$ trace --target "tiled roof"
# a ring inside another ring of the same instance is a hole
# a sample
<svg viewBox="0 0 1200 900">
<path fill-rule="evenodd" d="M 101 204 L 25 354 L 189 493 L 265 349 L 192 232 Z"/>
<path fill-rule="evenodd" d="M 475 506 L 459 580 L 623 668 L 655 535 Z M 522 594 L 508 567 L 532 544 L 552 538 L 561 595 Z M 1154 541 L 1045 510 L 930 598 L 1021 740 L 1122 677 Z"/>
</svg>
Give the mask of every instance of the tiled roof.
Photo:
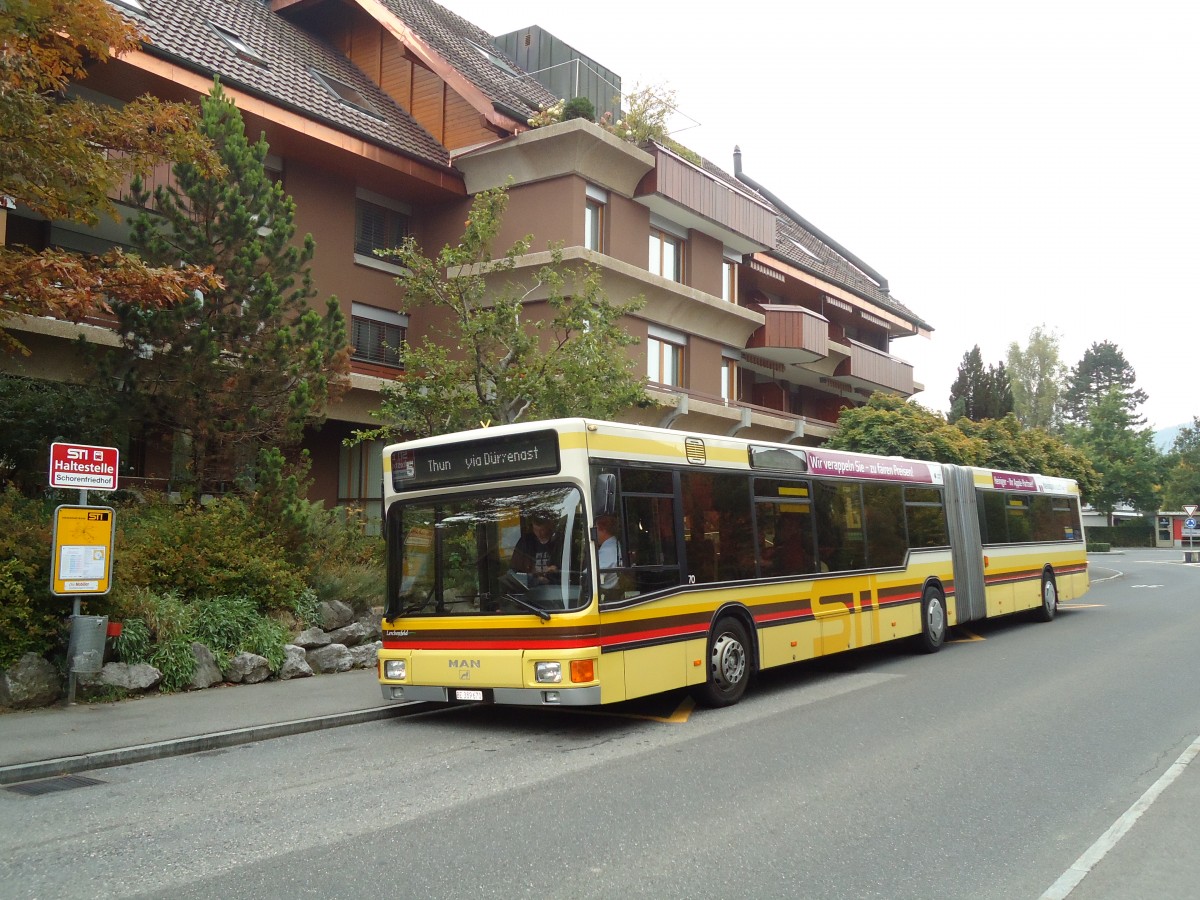
<svg viewBox="0 0 1200 900">
<path fill-rule="evenodd" d="M 819 276 L 891 311 L 911 322 L 928 327 L 918 316 L 888 293 L 881 291 L 878 284 L 866 276 L 855 266 L 792 218 L 759 192 L 707 160 L 703 160 L 702 164 L 705 171 L 755 197 L 775 210 L 777 215 L 776 246 L 770 254 L 795 267 Z"/>
<path fill-rule="evenodd" d="M 436 52 L 504 111 L 517 114 L 522 123 L 536 112 L 540 105 L 552 105 L 558 98 L 521 69 L 492 44 L 492 35 L 432 0 L 382 0 L 382 4 Z M 503 60 L 516 74 L 506 71 L 489 60 L 485 52 Z"/>
<path fill-rule="evenodd" d="M 133 13 L 122 6 L 116 8 L 130 17 L 148 37 L 147 53 L 164 56 L 208 75 L 220 73 L 222 83 L 261 97 L 373 143 L 437 165 L 449 166 L 449 152 L 379 87 L 335 49 L 271 11 L 262 0 L 140 0 L 146 14 Z M 313 68 L 355 88 L 378 115 L 369 115 L 342 102 L 311 75 Z M 266 65 L 245 59 L 214 31 L 215 24 L 238 36 Z"/>
</svg>

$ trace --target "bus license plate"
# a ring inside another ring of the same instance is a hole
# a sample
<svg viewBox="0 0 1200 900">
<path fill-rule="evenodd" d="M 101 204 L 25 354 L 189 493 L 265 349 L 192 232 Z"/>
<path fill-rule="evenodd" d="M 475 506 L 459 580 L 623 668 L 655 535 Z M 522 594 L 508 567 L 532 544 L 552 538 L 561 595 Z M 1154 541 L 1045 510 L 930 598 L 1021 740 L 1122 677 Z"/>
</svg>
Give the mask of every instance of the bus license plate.
<svg viewBox="0 0 1200 900">
<path fill-rule="evenodd" d="M 454 692 L 454 699 L 462 701 L 483 701 L 484 695 L 483 690 L 456 689 Z"/>
</svg>

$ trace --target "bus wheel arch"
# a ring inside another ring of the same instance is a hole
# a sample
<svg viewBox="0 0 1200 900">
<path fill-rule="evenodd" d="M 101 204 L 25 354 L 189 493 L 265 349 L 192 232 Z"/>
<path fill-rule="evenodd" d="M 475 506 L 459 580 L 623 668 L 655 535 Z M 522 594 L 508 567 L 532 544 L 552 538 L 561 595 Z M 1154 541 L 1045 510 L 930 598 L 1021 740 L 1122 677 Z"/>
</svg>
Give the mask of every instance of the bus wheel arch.
<svg viewBox="0 0 1200 900">
<path fill-rule="evenodd" d="M 744 694 L 756 665 L 757 652 L 754 636 L 753 620 L 746 608 L 734 606 L 721 609 L 714 618 L 709 634 L 706 651 L 707 668 L 705 682 L 693 687 L 692 693 L 697 702 L 710 707 L 721 707 L 736 704 Z"/>
<path fill-rule="evenodd" d="M 1033 614 L 1036 621 L 1043 622 L 1049 622 L 1053 620 L 1057 611 L 1059 597 L 1055 575 L 1052 567 L 1047 565 L 1043 571 L 1041 582 L 1041 604 L 1035 608 Z"/>
<path fill-rule="evenodd" d="M 935 580 L 930 580 L 924 585 L 921 603 L 921 630 L 917 638 L 918 649 L 926 653 L 934 653 L 941 649 L 946 639 L 948 631 L 948 613 L 945 590 L 941 584 Z"/>
</svg>

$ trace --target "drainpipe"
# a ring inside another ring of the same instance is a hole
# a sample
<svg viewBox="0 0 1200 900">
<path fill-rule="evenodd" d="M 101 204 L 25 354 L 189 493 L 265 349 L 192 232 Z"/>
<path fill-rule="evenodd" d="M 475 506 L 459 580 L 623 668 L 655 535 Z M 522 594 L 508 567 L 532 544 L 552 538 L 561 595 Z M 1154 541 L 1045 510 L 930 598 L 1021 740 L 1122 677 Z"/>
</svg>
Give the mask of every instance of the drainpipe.
<svg viewBox="0 0 1200 900">
<path fill-rule="evenodd" d="M 889 293 L 888 280 L 881 275 L 855 255 L 806 220 L 770 191 L 742 172 L 741 155 L 740 147 L 734 146 L 734 174 L 736 178 L 758 192 L 783 212 L 877 283 L 879 290 L 885 294 Z"/>
</svg>

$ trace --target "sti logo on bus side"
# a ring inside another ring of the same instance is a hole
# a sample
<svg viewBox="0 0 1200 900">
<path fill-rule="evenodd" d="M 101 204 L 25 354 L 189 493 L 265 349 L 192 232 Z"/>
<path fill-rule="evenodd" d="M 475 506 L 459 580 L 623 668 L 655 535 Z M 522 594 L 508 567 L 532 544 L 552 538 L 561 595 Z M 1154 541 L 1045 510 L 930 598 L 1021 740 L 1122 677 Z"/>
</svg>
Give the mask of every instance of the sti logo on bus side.
<svg viewBox="0 0 1200 900">
<path fill-rule="evenodd" d="M 477 669 L 481 668 L 481 660 L 475 659 L 464 659 L 458 660 L 452 659 L 448 661 L 449 668 L 473 669 Z"/>
</svg>

